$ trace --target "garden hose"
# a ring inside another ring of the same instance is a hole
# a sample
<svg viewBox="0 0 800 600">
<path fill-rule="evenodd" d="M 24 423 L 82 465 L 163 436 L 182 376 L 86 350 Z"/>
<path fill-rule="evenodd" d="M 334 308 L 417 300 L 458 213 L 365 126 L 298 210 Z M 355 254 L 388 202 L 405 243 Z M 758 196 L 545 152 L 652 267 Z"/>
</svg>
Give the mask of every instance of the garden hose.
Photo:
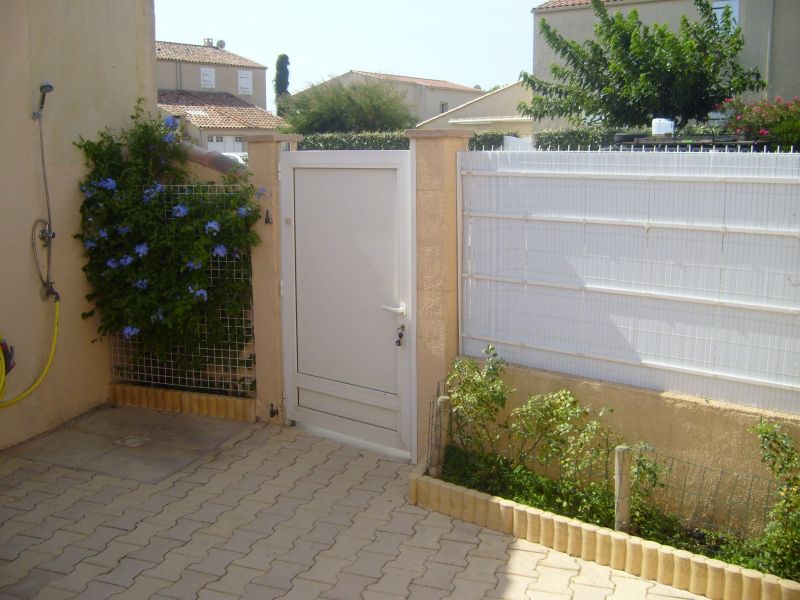
<svg viewBox="0 0 800 600">
<path fill-rule="evenodd" d="M 6 368 L 4 355 L 0 351 L 0 409 L 9 407 L 19 402 L 27 397 L 41 384 L 48 372 L 52 364 L 56 348 L 59 328 L 60 298 L 56 292 L 53 291 L 55 307 L 54 322 L 51 345 L 48 357 L 45 365 L 42 371 L 36 380 L 24 391 L 18 395 L 5 401 L 4 398 L 6 378 Z"/>
</svg>

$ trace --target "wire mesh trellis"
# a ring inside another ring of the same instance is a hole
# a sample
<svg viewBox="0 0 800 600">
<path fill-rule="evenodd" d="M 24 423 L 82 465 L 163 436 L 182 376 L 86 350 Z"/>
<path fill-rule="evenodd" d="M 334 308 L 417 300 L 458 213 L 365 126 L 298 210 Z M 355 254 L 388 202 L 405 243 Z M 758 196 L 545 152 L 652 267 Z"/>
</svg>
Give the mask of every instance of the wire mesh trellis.
<svg viewBox="0 0 800 600">
<path fill-rule="evenodd" d="M 652 500 L 664 511 L 678 516 L 686 527 L 723 531 L 747 538 L 754 537 L 764 530 L 770 510 L 775 500 L 776 484 L 773 479 L 750 473 L 739 473 L 696 464 L 690 461 L 652 451 L 647 453 L 662 469 L 661 481 L 663 485 L 656 490 Z"/>
<path fill-rule="evenodd" d="M 218 319 L 223 331 L 223 342 L 218 345 L 210 345 L 205 337 L 206 323 L 201 323 L 197 345 L 193 347 L 174 346 L 160 358 L 145 348 L 134 338 L 126 339 L 121 335 L 111 336 L 112 374 L 115 381 L 252 398 L 255 394 L 255 354 L 251 291 L 247 308 L 236 312 L 220 309 Z M 163 206 L 165 220 L 172 217 L 172 208 L 182 197 L 198 194 L 210 203 L 221 202 L 225 195 L 239 190 L 239 185 L 181 185 L 165 187 Z M 252 288 L 252 271 L 249 256 L 229 253 L 224 257 L 213 257 L 207 267 L 211 285 L 222 277 L 247 283 Z"/>
</svg>

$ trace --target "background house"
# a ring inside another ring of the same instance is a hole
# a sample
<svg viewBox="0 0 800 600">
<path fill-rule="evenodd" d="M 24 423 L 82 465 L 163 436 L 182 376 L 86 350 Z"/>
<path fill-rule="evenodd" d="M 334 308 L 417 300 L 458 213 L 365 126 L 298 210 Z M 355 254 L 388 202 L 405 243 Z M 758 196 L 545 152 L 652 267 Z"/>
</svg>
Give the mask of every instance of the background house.
<svg viewBox="0 0 800 600">
<path fill-rule="evenodd" d="M 224 42 L 220 40 L 216 44 L 208 37 L 203 45 L 156 41 L 156 82 L 159 92 L 159 108 L 165 113 L 181 118 L 183 134 L 194 144 L 207 149 L 222 152 L 246 152 L 245 135 L 274 131 L 285 123 L 281 118 L 266 110 L 266 66 L 226 50 Z"/>
<path fill-rule="evenodd" d="M 520 81 L 500 88 L 419 123 L 416 127 L 420 129 L 455 129 L 478 130 L 509 130 L 517 132 L 522 138 L 531 138 L 532 120 L 518 114 L 517 109 L 519 102 L 529 100 L 530 93 L 524 88 Z"/>
<path fill-rule="evenodd" d="M 335 81 L 344 85 L 360 82 L 383 82 L 390 86 L 404 96 L 408 107 L 418 120 L 423 121 L 485 94 L 481 89 L 441 80 L 352 70 L 346 73 L 330 79 L 318 85 L 325 85 Z"/>
<path fill-rule="evenodd" d="M 789 98 L 800 95 L 800 72 L 797 68 L 797 60 L 800 55 L 800 38 L 797 34 L 797 27 L 800 22 L 800 3 L 796 0 L 712 0 L 713 9 L 721 12 L 725 6 L 730 6 L 734 17 L 741 26 L 746 43 L 740 60 L 744 67 L 757 67 L 768 84 L 766 95 L 773 100 L 778 96 Z M 533 73 L 538 77 L 550 80 L 550 65 L 558 60 L 555 54 L 539 35 L 541 19 L 546 19 L 549 24 L 567 38 L 581 42 L 594 36 L 595 17 L 589 0 L 550 0 L 533 9 L 534 44 Z M 698 16 L 692 0 L 605 0 L 610 13 L 620 12 L 626 14 L 635 8 L 644 24 L 667 23 L 677 31 L 682 14 L 696 20 Z"/>
</svg>

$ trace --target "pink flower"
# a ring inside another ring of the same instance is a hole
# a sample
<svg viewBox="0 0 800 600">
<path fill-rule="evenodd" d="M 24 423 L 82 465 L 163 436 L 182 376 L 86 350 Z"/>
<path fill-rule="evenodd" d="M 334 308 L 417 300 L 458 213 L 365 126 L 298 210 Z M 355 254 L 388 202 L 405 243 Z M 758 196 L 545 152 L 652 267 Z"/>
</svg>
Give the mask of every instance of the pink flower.
<svg viewBox="0 0 800 600">
<path fill-rule="evenodd" d="M 742 119 L 742 115 L 736 115 L 736 120 L 739 121 Z"/>
<path fill-rule="evenodd" d="M 730 103 L 734 100 L 731 98 L 726 98 L 725 100 L 724 98 L 724 103 Z"/>
<path fill-rule="evenodd" d="M 768 135 L 769 133 L 770 132 L 766 129 L 763 128 L 759 130 L 759 135 L 764 136 Z"/>
<path fill-rule="evenodd" d="M 738 134 L 741 134 L 743 130 L 740 128 L 738 128 L 734 131 Z"/>
</svg>

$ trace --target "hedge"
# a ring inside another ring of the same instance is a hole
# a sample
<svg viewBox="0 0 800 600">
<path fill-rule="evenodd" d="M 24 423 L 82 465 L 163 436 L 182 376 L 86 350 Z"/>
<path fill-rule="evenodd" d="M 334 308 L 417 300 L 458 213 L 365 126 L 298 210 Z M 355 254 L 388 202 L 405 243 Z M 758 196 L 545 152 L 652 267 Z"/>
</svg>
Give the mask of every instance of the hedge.
<svg viewBox="0 0 800 600">
<path fill-rule="evenodd" d="M 300 150 L 409 150 L 409 140 L 401 130 L 392 132 L 328 133 L 311 134 L 305 137 L 298 145 Z M 517 132 L 507 131 L 478 131 L 469 141 L 469 150 L 499 148 L 503 145 L 503 136 L 516 136 Z"/>
</svg>

